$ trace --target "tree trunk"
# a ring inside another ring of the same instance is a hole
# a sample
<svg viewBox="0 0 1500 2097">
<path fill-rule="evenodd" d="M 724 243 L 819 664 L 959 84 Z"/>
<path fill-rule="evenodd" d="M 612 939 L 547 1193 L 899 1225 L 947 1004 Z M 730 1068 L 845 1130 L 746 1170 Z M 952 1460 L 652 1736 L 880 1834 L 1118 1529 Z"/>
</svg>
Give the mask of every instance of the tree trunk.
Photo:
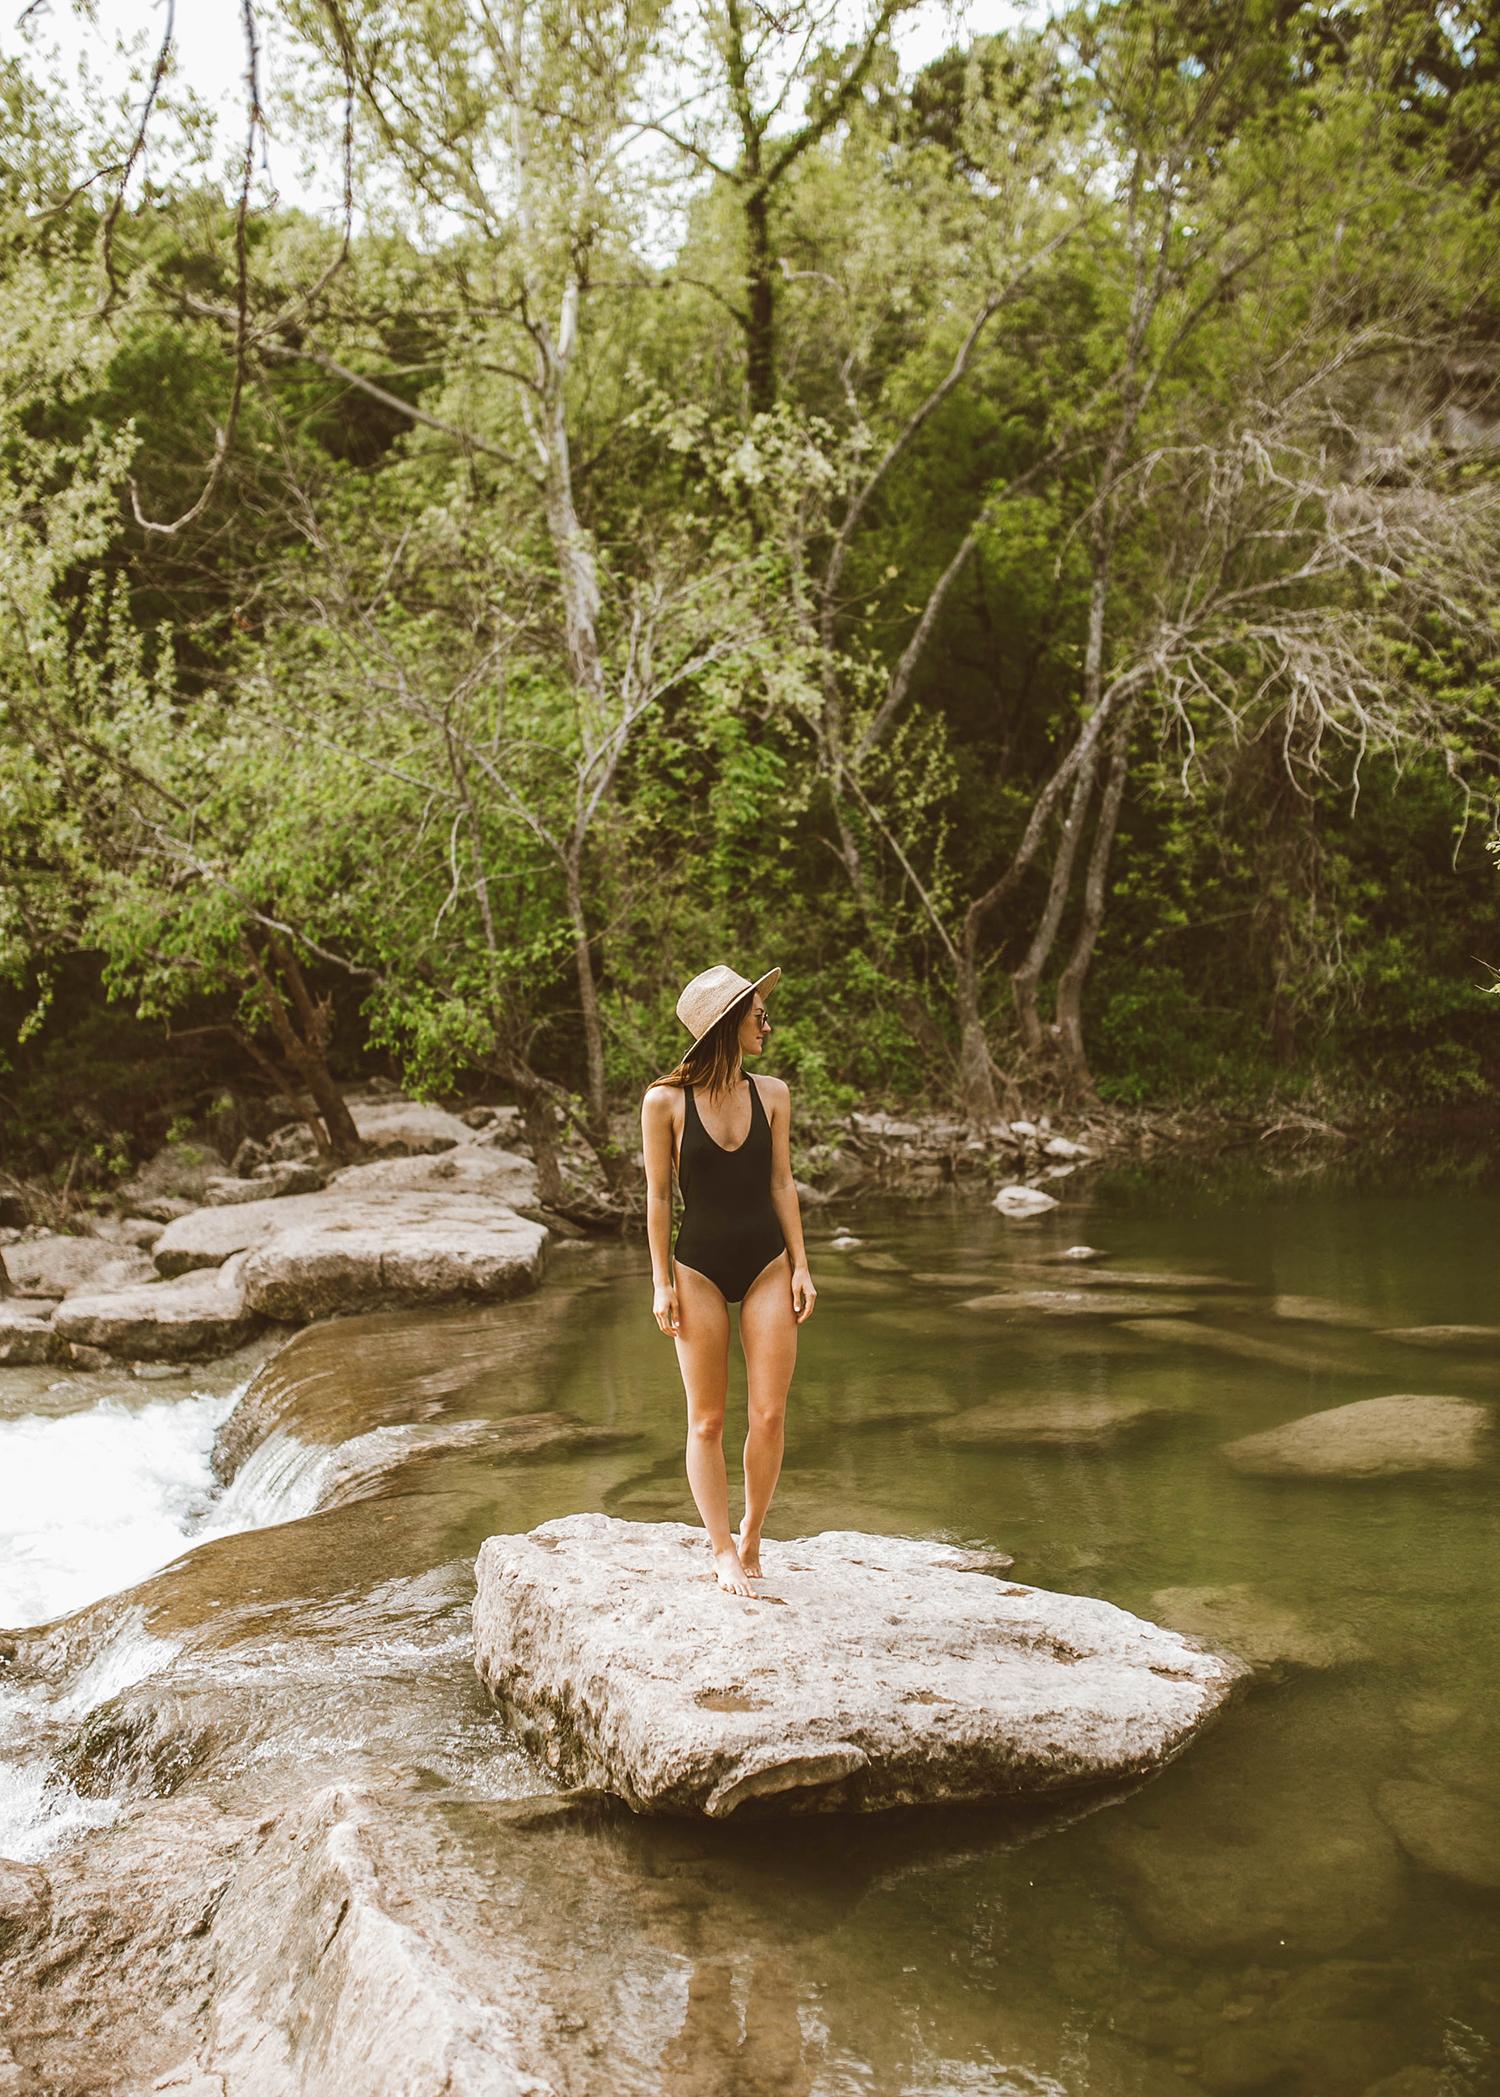
<svg viewBox="0 0 1500 2097">
<path fill-rule="evenodd" d="M 1104 915 L 1107 876 L 1128 769 L 1128 740 L 1132 708 L 1127 706 L 1113 732 L 1111 756 L 1086 877 L 1083 914 L 1071 956 L 1059 982 L 1056 1000 L 1056 1032 L 1065 1102 L 1073 1106 L 1098 1099 L 1086 1054 L 1081 1019 L 1082 994 Z"/>
<path fill-rule="evenodd" d="M 751 416 L 770 412 L 776 401 L 774 285 L 769 222 L 769 196 L 764 186 L 751 188 L 745 202 L 746 262 L 746 330 L 748 402 Z"/>
<path fill-rule="evenodd" d="M 960 1031 L 959 1088 L 962 1113 L 971 1124 L 987 1128 L 1001 1116 L 994 1084 L 994 1069 L 980 1012 L 978 972 L 972 946 L 961 949 L 956 970 L 956 1010 Z"/>
<path fill-rule="evenodd" d="M 565 869 L 568 911 L 574 934 L 574 956 L 586 1053 L 586 1078 L 587 1132 L 596 1149 L 608 1142 L 608 1115 L 602 1030 L 593 961 L 579 872 L 576 862 L 570 862 Z"/>
<path fill-rule="evenodd" d="M 537 1174 L 538 1201 L 548 1207 L 558 1208 L 564 1198 L 556 1145 L 556 1118 L 551 1098 L 544 1088 L 513 1078 L 513 1083 L 518 1094 L 527 1138 L 532 1148 Z"/>
<path fill-rule="evenodd" d="M 623 1196 L 634 1188 L 638 1176 L 627 1154 L 613 1140 L 609 1118 L 602 1028 L 591 947 L 578 867 L 575 861 L 566 867 L 568 909 L 574 932 L 574 954 L 586 1051 L 587 1075 L 585 1134 L 597 1157 L 610 1193 Z"/>
<path fill-rule="evenodd" d="M 302 1110 L 322 1156 L 338 1164 L 353 1162 L 363 1154 L 363 1146 L 352 1116 L 328 1068 L 326 1053 L 332 1022 L 332 998 L 313 999 L 295 953 L 276 933 L 257 928 L 266 953 L 256 945 L 256 936 L 247 932 L 242 944 L 266 1001 L 269 1018 L 286 1060 L 297 1075 L 316 1109 L 315 1117 Z M 266 961 L 267 954 L 281 974 L 292 997 L 302 1032 L 295 1024 Z"/>
<path fill-rule="evenodd" d="M 1079 768 L 1070 805 L 1057 848 L 1046 906 L 1026 957 L 1010 979 L 1024 1049 L 1032 1058 L 1041 1055 L 1047 1039 L 1039 1011 L 1037 993 L 1040 977 L 1049 960 L 1066 903 L 1074 863 L 1095 779 L 1096 757 L 1092 751 Z"/>
</svg>

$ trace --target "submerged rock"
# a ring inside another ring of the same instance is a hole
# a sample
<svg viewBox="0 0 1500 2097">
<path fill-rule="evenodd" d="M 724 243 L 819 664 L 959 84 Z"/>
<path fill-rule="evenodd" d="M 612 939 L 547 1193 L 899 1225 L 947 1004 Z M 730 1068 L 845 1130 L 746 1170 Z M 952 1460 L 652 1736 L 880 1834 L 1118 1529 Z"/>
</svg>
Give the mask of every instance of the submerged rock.
<svg viewBox="0 0 1500 2097">
<path fill-rule="evenodd" d="M 1481 1890 L 1500 1891 L 1500 1811 L 1495 1806 L 1439 1784 L 1419 1781 L 1388 1781 L 1378 1788 L 1376 1803 L 1381 1816 L 1405 1851 L 1422 1867 Z"/>
<path fill-rule="evenodd" d="M 1323 1298 L 1286 1294 L 1274 1296 L 1272 1307 L 1274 1316 L 1280 1320 L 1297 1323 L 1309 1323 L 1350 1330 L 1359 1330 L 1371 1327 L 1377 1322 L 1371 1314 L 1358 1308 Z"/>
<path fill-rule="evenodd" d="M 560 1780 L 616 1792 L 638 1811 L 726 1817 L 741 1812 L 865 1811 L 912 1803 L 1029 1795 L 1141 1773 L 1173 1758 L 1227 1699 L 1239 1669 L 1105 1602 L 1006 1584 L 960 1568 L 965 1560 L 946 1546 L 842 1531 L 763 1548 L 768 1577 L 756 1599 L 741 1602 L 716 1588 L 702 1531 L 677 1523 L 632 1523 L 590 1513 L 548 1523 L 526 1536 L 491 1536 L 479 1551 L 474 1619 L 476 1669 L 505 1718 Z"/>
<path fill-rule="evenodd" d="M 1359 1641 L 1344 1631 L 1309 1626 L 1299 1617 L 1242 1584 L 1219 1587 L 1161 1589 L 1152 1596 L 1152 1608 L 1161 1621 L 1172 1628 L 1230 1650 L 1260 1674 L 1279 1675 L 1289 1669 L 1330 1669 L 1368 1658 Z"/>
<path fill-rule="evenodd" d="M 1490 1424 L 1488 1409 L 1478 1403 L 1450 1397 L 1400 1394 L 1357 1402 L 1312 1414 L 1280 1427 L 1227 1444 L 1224 1453 L 1235 1470 L 1255 1475 L 1354 1478 L 1383 1477 L 1424 1470 L 1463 1470 L 1481 1464 Z"/>
<path fill-rule="evenodd" d="M 183 1359 L 227 1353 L 251 1335 L 261 1321 L 254 1307 L 248 1303 L 243 1280 L 243 1262 L 237 1258 L 222 1268 L 185 1274 L 175 1280 L 144 1283 L 103 1294 L 71 1298 L 58 1309 L 53 1327 L 60 1339 L 132 1359 Z"/>
<path fill-rule="evenodd" d="M 1302 1351 L 1249 1334 L 1194 1322 L 1176 1323 L 1159 1315 L 1161 1305 L 1152 1305 L 1153 1316 L 1124 1320 L 1125 1329 L 1151 1341 L 1164 1340 L 1212 1352 L 1299 1371 L 1330 1369 L 1345 1370 L 1346 1365 L 1334 1359 Z"/>
<path fill-rule="evenodd" d="M 1412 1328 L 1383 1329 L 1377 1336 L 1405 1344 L 1441 1350 L 1474 1350 L 1487 1351 L 1500 1349 L 1500 1327 L 1472 1325 L 1432 1325 Z"/>
<path fill-rule="evenodd" d="M 1158 1425 L 1172 1416 L 1172 1408 L 1141 1399 L 1099 1397 L 1041 1396 L 980 1406 L 945 1421 L 937 1430 L 941 1440 L 962 1444 L 1001 1447 L 1097 1448 L 1111 1446 L 1127 1436 Z"/>
<path fill-rule="evenodd" d="M 1132 1801 L 1101 1828 L 1100 1837 L 1138 1931 L 1158 1949 L 1198 1960 L 1234 1957 L 1275 1961 L 1330 1956 L 1381 1927 L 1396 1911 L 1404 1895 L 1403 1866 L 1391 1836 L 1374 1811 L 1359 1780 L 1341 1771 L 1298 1766 L 1290 1749 L 1265 1755 L 1261 1767 L 1197 1767 L 1165 1797 Z"/>
<path fill-rule="evenodd" d="M 1033 1313 L 1048 1316 L 1126 1320 L 1147 1315 L 1165 1320 L 1192 1314 L 1199 1306 L 1193 1301 L 1165 1296 L 1134 1295 L 1127 1292 L 1103 1289 L 1069 1290 L 1034 1289 L 994 1293 L 970 1299 L 960 1306 L 969 1310 L 1015 1314 Z"/>
</svg>

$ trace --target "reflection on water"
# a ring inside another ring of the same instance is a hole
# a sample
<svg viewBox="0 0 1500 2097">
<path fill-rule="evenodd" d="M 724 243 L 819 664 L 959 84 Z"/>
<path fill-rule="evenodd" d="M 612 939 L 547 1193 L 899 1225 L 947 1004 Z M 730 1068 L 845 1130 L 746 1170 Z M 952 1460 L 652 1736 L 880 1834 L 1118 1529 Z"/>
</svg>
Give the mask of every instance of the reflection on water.
<svg viewBox="0 0 1500 2097">
<path fill-rule="evenodd" d="M 1261 1671 L 1250 1694 L 1181 1763 L 1126 1795 L 1031 1815 L 1000 1808 L 735 1829 L 639 1822 L 611 1807 L 521 1813 L 507 1804 L 547 1788 L 485 1711 L 463 1643 L 468 1567 L 483 1536 L 592 1507 L 635 1519 L 689 1518 L 675 1363 L 652 1323 L 643 1250 L 594 1249 L 527 1303 L 437 1318 L 359 1320 L 302 1335 L 259 1383 L 240 1453 L 243 1497 L 298 1448 L 323 1508 L 276 1531 L 226 1537 L 193 1551 L 129 1598 L 141 1631 L 175 1656 L 148 1680 L 100 1702 L 60 1752 L 80 1800 L 195 1784 L 230 1805 L 266 1804 L 330 1775 L 397 1769 L 413 1787 L 398 1838 L 441 1930 L 483 1974 L 487 1939 L 524 1942 L 542 1977 L 571 2097 L 658 2091 L 676 2097 L 971 2097 L 1264 2091 L 1290 2097 L 1477 2097 L 1500 2088 L 1500 1745 L 1495 1446 L 1476 1470 L 1350 1482 L 1236 1475 L 1222 1444 L 1332 1406 L 1401 1391 L 1494 1401 L 1500 1361 L 1481 1335 L 1434 1349 L 1387 1337 L 1391 1328 L 1494 1324 L 1495 1201 L 1487 1197 L 1163 1198 L 1161 1190 L 1017 1225 L 983 1213 L 860 1214 L 858 1252 L 812 1248 L 821 1305 L 803 1336 L 775 1534 L 848 1527 L 939 1536 L 1009 1550 L 1024 1580 L 1093 1594 L 1242 1643 Z M 61 1688 L 107 1649 L 123 1604 L 103 1604 L 47 1634 L 36 1653 Z M 1059 1308 L 1055 1296 L 1107 1297 L 1109 1264 L 1072 1272 L 1048 1258 L 1082 1237 L 1108 1250 L 1130 1289 L 1118 1312 Z"/>
</svg>

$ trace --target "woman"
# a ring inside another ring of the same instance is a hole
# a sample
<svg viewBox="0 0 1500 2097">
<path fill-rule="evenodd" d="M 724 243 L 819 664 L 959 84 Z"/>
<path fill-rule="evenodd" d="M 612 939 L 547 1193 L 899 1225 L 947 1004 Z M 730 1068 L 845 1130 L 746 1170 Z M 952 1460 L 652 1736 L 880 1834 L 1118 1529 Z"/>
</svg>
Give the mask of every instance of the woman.
<svg viewBox="0 0 1500 2097">
<path fill-rule="evenodd" d="M 808 1272 L 790 1156 L 790 1094 L 784 1081 L 749 1078 L 741 1059 L 761 1054 L 770 1028 L 763 999 L 781 975 L 775 968 L 754 983 L 721 964 L 689 982 L 675 1008 L 694 1039 L 680 1065 L 646 1091 L 642 1109 L 648 1228 L 657 1327 L 675 1339 L 688 1407 L 687 1472 L 693 1495 L 708 1533 L 719 1587 L 734 1595 L 754 1594 L 750 1581 L 760 1578 L 760 1534 L 782 1465 L 786 1397 L 795 1364 L 798 1326 L 810 1315 L 817 1295 Z M 740 1331 L 748 1372 L 749 1423 L 744 1453 L 745 1513 L 738 1535 L 731 1534 L 722 1436 L 727 1403 L 730 1302 L 741 1302 Z M 685 1206 L 673 1259 L 671 1244 L 672 1176 L 675 1164 Z"/>
</svg>

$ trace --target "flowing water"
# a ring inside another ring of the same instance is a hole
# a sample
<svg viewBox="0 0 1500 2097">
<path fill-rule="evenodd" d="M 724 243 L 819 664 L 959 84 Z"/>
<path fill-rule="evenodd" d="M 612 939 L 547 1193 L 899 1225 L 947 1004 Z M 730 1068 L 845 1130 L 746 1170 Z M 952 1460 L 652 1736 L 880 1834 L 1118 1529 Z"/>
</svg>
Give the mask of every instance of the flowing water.
<svg viewBox="0 0 1500 2097">
<path fill-rule="evenodd" d="M 1098 1595 L 1159 1620 L 1232 1628 L 1263 1663 L 1255 1684 L 1180 1762 L 1129 1793 L 1027 1812 L 999 1807 L 723 1827 L 638 1821 L 611 1807 L 548 1817 L 545 1780 L 490 1716 L 466 1650 L 469 1568 L 482 1537 L 588 1508 L 638 1520 L 692 1519 L 681 1469 L 681 1402 L 670 1350 L 653 1328 L 642 1248 L 567 1249 L 535 1298 L 474 1312 L 368 1318 L 303 1333 L 256 1375 L 238 1411 L 229 1369 L 168 1388 L 0 1372 L 0 1621 L 26 1625 L 1 1702 L 0 1854 L 44 1857 L 143 1797 L 198 1792 L 236 1810 L 264 1809 L 333 1779 L 370 1774 L 411 1788 L 403 1867 L 479 1973 L 488 1940 L 525 1943 L 572 2092 L 711 2097 L 1140 2097 L 1194 2089 L 1359 2097 L 1394 2076 L 1389 2097 L 1477 2097 L 1500 2090 L 1500 1761 L 1497 1464 L 1358 1482 L 1239 1476 L 1224 1443 L 1348 1401 L 1404 1391 L 1495 1401 L 1500 1360 L 1481 1340 L 1434 1349 L 1387 1337 L 1386 1328 L 1496 1323 L 1494 1194 L 1142 1187 L 1119 1179 L 1047 1218 L 1016 1225 L 986 1210 L 855 1211 L 860 1247 L 811 1246 L 822 1299 L 802 1345 L 773 1534 L 864 1528 L 1000 1546 L 1026 1582 Z M 974 1300 L 1036 1287 L 1092 1292 L 1105 1271 L 1138 1277 L 1103 1314 L 1063 1316 Z M 1024 1406 L 1063 1428 L 1050 1445 L 985 1426 Z M 1081 1237 L 1111 1253 L 1107 1265 L 1046 1263 Z M 1114 1409 L 1121 1432 L 1101 1441 L 1086 1399 Z"/>
</svg>

